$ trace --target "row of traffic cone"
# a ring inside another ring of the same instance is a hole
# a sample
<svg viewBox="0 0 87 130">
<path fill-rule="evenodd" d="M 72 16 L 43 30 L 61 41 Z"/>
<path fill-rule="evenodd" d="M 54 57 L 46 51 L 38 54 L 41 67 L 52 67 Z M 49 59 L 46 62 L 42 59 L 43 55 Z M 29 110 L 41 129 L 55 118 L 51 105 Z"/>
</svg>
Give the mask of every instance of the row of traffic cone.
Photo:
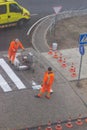
<svg viewBox="0 0 87 130">
<path fill-rule="evenodd" d="M 78 119 L 75 121 L 76 125 L 80 126 L 83 125 L 83 122 L 81 118 L 81 114 L 79 114 Z M 71 119 L 71 117 L 69 117 L 68 122 L 65 124 L 67 128 L 72 128 L 73 126 Z"/>
<path fill-rule="evenodd" d="M 63 122 L 67 128 L 70 128 L 74 127 L 74 121 L 77 126 L 82 126 L 84 122 L 87 123 L 87 117 L 83 119 L 82 120 L 81 115 L 80 113 L 78 117 L 75 121 L 74 119 L 72 124 L 72 119 L 70 115 L 66 123 L 64 123 L 66 121 L 62 122 L 60 121 L 62 120 L 58 120 L 55 127 L 55 130 L 63 130 L 62 124 Z M 53 130 L 52 126 L 51 125 L 51 121 L 48 121 L 47 128 L 46 126 L 45 130 Z M 37 130 L 41 130 L 44 129 L 40 126 L 38 126 Z M 24 128 L 26 129 L 22 129 L 25 130 L 30 130 L 30 128 Z M 16 130 L 15 128 L 14 130 Z"/>
<path fill-rule="evenodd" d="M 63 59 L 62 57 L 62 53 L 61 52 L 57 62 L 61 63 L 61 65 L 64 69 L 65 68 L 67 67 L 66 58 Z M 76 77 L 77 76 L 76 71 L 76 69 L 73 63 L 72 62 L 71 68 L 70 66 L 69 72 L 71 72 L 71 76 L 74 77 Z"/>
<path fill-rule="evenodd" d="M 53 58 L 58 58 L 57 50 L 53 51 L 51 46 L 49 49 L 49 50 L 48 54 L 51 55 L 53 55 Z"/>
<path fill-rule="evenodd" d="M 74 124 L 72 122 L 71 116 L 70 116 L 65 124 L 66 127 L 68 128 L 72 128 Z M 80 113 L 77 119 L 76 118 L 75 124 L 79 126 L 83 125 L 83 122 L 81 118 L 81 114 Z M 61 121 L 62 120 L 58 120 L 56 127 L 55 125 L 55 130 L 63 130 L 63 128 L 61 124 L 62 124 Z M 51 126 L 51 122 L 49 121 L 46 128 L 44 129 L 47 130 L 53 130 Z M 40 127 L 39 125 L 38 130 L 42 130 L 41 125 Z M 85 118 L 85 122 L 87 123 L 87 118 Z"/>
<path fill-rule="evenodd" d="M 57 62 L 61 63 L 61 67 L 64 68 L 68 67 L 67 66 L 66 59 L 65 57 L 64 59 L 61 52 L 59 55 L 58 57 L 57 51 L 54 51 L 53 53 L 52 48 L 51 46 L 48 53 L 49 54 L 54 56 L 52 57 L 57 59 Z M 77 76 L 76 72 L 76 68 L 72 62 L 71 68 L 70 66 L 69 72 L 71 72 L 71 75 L 73 78 Z"/>
<path fill-rule="evenodd" d="M 73 63 L 72 64 L 69 70 L 71 72 L 71 76 L 74 77 L 76 77 L 77 76 L 76 71 L 76 69 Z"/>
</svg>

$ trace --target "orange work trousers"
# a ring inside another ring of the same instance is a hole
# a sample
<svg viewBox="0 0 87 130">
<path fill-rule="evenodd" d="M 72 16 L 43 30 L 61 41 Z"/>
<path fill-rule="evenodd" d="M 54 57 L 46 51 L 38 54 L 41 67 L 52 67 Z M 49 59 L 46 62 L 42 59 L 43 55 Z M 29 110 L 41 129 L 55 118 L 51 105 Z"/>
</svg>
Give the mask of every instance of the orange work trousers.
<svg viewBox="0 0 87 130">
<path fill-rule="evenodd" d="M 10 51 L 8 53 L 8 57 L 11 62 L 14 63 L 15 58 L 16 54 L 16 52 Z"/>
<path fill-rule="evenodd" d="M 47 92 L 50 93 L 51 87 L 51 85 L 48 85 L 44 84 L 40 90 L 40 92 L 45 93 L 43 92 Z"/>
</svg>

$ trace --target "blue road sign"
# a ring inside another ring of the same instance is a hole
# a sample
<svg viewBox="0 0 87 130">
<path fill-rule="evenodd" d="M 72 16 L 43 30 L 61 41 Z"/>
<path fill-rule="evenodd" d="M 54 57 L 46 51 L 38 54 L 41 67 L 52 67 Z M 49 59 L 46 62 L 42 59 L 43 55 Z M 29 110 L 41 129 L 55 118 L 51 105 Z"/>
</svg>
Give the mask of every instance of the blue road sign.
<svg viewBox="0 0 87 130">
<path fill-rule="evenodd" d="M 85 52 L 84 45 L 80 45 L 79 47 L 79 51 L 81 55 L 84 55 Z"/>
<path fill-rule="evenodd" d="M 82 44 L 87 44 L 87 33 L 83 33 L 85 34 L 80 34 L 79 43 Z"/>
</svg>

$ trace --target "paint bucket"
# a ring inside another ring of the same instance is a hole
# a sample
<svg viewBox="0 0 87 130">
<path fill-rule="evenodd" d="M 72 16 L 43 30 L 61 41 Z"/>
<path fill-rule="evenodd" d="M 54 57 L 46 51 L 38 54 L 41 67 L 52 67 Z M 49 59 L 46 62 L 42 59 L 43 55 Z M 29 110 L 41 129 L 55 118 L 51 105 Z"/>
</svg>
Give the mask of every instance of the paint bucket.
<svg viewBox="0 0 87 130">
<path fill-rule="evenodd" d="M 57 43 L 53 43 L 52 46 L 52 50 L 54 51 L 58 50 L 57 49 L 58 44 Z"/>
</svg>

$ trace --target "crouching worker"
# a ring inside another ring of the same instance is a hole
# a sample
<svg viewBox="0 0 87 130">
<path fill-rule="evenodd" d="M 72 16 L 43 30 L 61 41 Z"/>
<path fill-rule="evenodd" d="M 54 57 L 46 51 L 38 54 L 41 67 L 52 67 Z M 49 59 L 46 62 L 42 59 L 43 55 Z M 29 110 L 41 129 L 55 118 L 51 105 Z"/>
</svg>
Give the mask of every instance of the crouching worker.
<svg viewBox="0 0 87 130">
<path fill-rule="evenodd" d="M 20 48 L 24 50 L 24 48 L 22 44 L 19 40 L 20 39 L 16 39 L 12 41 L 11 41 L 8 51 L 8 58 L 12 65 L 13 64 L 14 64 L 15 57 L 17 52 L 18 48 Z"/>
<path fill-rule="evenodd" d="M 46 91 L 46 96 L 45 96 L 48 100 L 50 97 L 50 90 L 52 89 L 52 85 L 54 81 L 54 72 L 53 72 L 51 67 L 48 67 L 48 69 L 44 74 L 42 85 L 42 86 L 39 93 L 37 94 L 39 95 L 34 96 L 38 98 L 42 97 L 42 96 Z"/>
</svg>

